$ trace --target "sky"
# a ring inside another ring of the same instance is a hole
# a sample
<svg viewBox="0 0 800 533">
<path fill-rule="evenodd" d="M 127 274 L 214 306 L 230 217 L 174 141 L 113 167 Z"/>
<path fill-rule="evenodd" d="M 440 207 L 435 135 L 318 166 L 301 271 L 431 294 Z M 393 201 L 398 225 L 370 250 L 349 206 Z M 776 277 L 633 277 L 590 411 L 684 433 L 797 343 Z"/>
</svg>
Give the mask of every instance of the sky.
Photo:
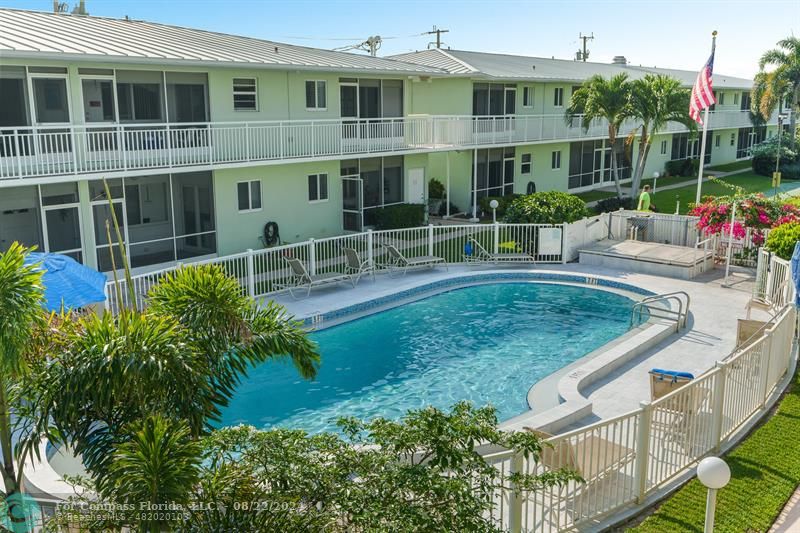
<svg viewBox="0 0 800 533">
<path fill-rule="evenodd" d="M 91 15 L 131 18 L 256 37 L 282 42 L 329 49 L 358 43 L 373 35 L 380 35 L 384 41 L 378 55 L 387 55 L 425 49 L 434 36 L 420 34 L 431 30 L 434 25 L 450 31 L 442 36 L 444 45 L 456 49 L 572 59 L 580 46 L 579 34 L 594 34 L 594 40 L 588 42 L 589 61 L 610 62 L 615 55 L 624 55 L 631 64 L 697 70 L 704 64 L 710 52 L 712 30 L 718 30 L 715 71 L 722 74 L 751 78 L 758 71 L 758 57 L 780 39 L 793 34 L 800 35 L 800 0 L 462 0 L 458 1 L 430 0 L 87 0 L 87 9 Z M 52 11 L 52 0 L 0 0 L 0 6 Z M 65 0 L 72 6 L 78 0 Z"/>
</svg>

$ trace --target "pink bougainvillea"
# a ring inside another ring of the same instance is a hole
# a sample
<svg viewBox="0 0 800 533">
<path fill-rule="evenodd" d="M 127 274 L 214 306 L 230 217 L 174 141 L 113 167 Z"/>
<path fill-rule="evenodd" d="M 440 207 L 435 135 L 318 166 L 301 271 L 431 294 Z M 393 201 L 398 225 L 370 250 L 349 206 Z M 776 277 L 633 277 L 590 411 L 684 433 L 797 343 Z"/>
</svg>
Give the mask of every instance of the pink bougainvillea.
<svg viewBox="0 0 800 533">
<path fill-rule="evenodd" d="M 736 220 L 733 227 L 734 237 L 741 239 L 747 235 L 747 229 L 751 229 L 751 238 L 754 245 L 759 246 L 764 243 L 764 236 L 763 231 L 789 222 L 800 222 L 800 208 L 791 204 L 785 204 L 778 200 L 767 198 L 761 193 L 737 199 L 736 204 Z M 730 228 L 731 205 L 733 201 L 731 197 L 705 197 L 703 203 L 696 205 L 688 214 L 699 217 L 698 226 L 706 235 L 721 233 L 727 234 Z"/>
</svg>

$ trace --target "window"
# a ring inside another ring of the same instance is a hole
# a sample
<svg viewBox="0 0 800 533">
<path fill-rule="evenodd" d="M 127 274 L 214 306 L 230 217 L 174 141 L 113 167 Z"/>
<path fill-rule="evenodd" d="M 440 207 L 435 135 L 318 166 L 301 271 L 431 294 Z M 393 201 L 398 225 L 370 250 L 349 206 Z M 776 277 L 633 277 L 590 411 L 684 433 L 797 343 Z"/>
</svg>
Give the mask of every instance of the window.
<svg viewBox="0 0 800 533">
<path fill-rule="evenodd" d="M 486 116 L 512 115 L 515 113 L 516 95 L 516 87 L 514 84 L 484 83 L 475 83 L 473 86 L 473 115 Z"/>
<path fill-rule="evenodd" d="M 738 105 L 739 103 L 739 93 L 737 92 L 738 93 L 734 93 L 734 98 L 733 105 Z"/>
<path fill-rule="evenodd" d="M 561 151 L 553 151 L 551 155 L 551 167 L 553 170 L 558 169 L 560 169 L 561 165 Z"/>
<path fill-rule="evenodd" d="M 562 88 L 555 88 L 554 91 L 554 107 L 562 107 L 563 105 L 563 97 L 564 89 Z"/>
<path fill-rule="evenodd" d="M 715 147 L 720 147 L 721 139 L 721 135 L 717 134 L 715 138 Z"/>
<path fill-rule="evenodd" d="M 720 92 L 718 93 L 717 104 L 721 105 L 725 105 L 725 94 L 724 92 Z"/>
<path fill-rule="evenodd" d="M 736 135 L 735 133 L 731 133 L 730 140 L 730 146 L 735 146 L 736 144 Z"/>
<path fill-rule="evenodd" d="M 255 78 L 233 78 L 233 100 L 234 110 L 241 111 L 258 111 L 257 100 L 257 82 Z"/>
<path fill-rule="evenodd" d="M 119 114 L 121 120 L 141 121 L 152 120 L 161 120 L 161 86 L 156 83 L 117 83 L 117 90 Z"/>
<path fill-rule="evenodd" d="M 328 201 L 328 192 L 327 179 L 328 177 L 326 173 L 322 173 L 318 174 L 313 174 L 308 176 L 308 198 L 310 202 Z"/>
<path fill-rule="evenodd" d="M 662 139 L 660 147 L 660 151 L 661 155 L 666 155 L 667 151 L 667 141 Z"/>
<path fill-rule="evenodd" d="M 317 81 L 305 81 L 306 95 L 306 108 L 310 110 L 325 110 L 327 106 L 326 101 L 326 82 L 317 80 Z"/>
<path fill-rule="evenodd" d="M 237 182 L 238 206 L 239 212 L 247 212 L 260 210 L 262 206 L 261 195 L 261 185 L 259 180 Z"/>
<path fill-rule="evenodd" d="M 578 141 L 570 143 L 568 163 L 568 188 L 572 189 L 588 187 L 612 182 L 614 178 L 611 168 L 612 146 L 604 140 L 595 140 L 593 141 Z M 625 139 L 617 138 L 613 153 L 616 153 L 618 166 L 617 170 L 620 180 L 630 179 L 631 166 L 628 152 L 625 148 Z"/>
<path fill-rule="evenodd" d="M 534 87 L 523 87 L 523 107 L 530 108 L 534 107 Z"/>
<path fill-rule="evenodd" d="M 498 148 L 477 150 L 477 162 L 473 193 L 478 199 L 489 196 L 503 196 L 513 193 L 515 164 L 515 148 Z"/>
<path fill-rule="evenodd" d="M 532 157 L 530 153 L 526 153 L 521 155 L 521 174 L 527 175 L 531 173 L 532 165 Z"/>
<path fill-rule="evenodd" d="M 740 110 L 749 110 L 751 105 L 751 97 L 750 92 L 742 92 L 741 95 L 740 106 Z"/>
</svg>

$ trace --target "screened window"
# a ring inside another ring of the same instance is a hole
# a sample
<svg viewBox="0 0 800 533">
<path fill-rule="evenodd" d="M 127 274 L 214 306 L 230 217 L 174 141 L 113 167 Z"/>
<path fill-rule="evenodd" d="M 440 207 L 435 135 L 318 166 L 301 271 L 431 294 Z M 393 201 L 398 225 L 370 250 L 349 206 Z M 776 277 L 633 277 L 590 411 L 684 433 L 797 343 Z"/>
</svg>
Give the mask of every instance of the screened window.
<svg viewBox="0 0 800 533">
<path fill-rule="evenodd" d="M 725 105 L 725 93 L 723 92 L 719 92 L 721 93 L 718 93 L 717 103 L 720 105 Z"/>
<path fill-rule="evenodd" d="M 515 156 L 514 148 L 496 148 L 496 149 L 477 150 L 477 175 L 475 180 L 477 187 L 473 192 L 479 198 L 490 196 L 503 196 L 513 193 Z"/>
<path fill-rule="evenodd" d="M 521 174 L 526 175 L 530 175 L 532 168 L 532 157 L 530 153 L 526 153 L 521 155 Z"/>
<path fill-rule="evenodd" d="M 238 208 L 239 212 L 247 212 L 260 210 L 262 206 L 261 191 L 261 184 L 259 180 L 250 180 L 252 181 L 237 182 Z"/>
<path fill-rule="evenodd" d="M 715 147 L 720 147 L 721 139 L 721 135 L 717 134 L 715 138 Z"/>
<path fill-rule="evenodd" d="M 318 80 L 305 81 L 306 101 L 306 109 L 323 110 L 327 108 L 326 97 L 326 81 Z"/>
<path fill-rule="evenodd" d="M 161 86 L 156 83 L 117 83 L 117 90 L 119 114 L 121 120 L 143 121 L 154 120 L 161 120 Z"/>
<path fill-rule="evenodd" d="M 741 95 L 741 99 L 740 110 L 749 110 L 751 105 L 751 97 L 750 92 L 742 92 Z"/>
<path fill-rule="evenodd" d="M 551 168 L 555 170 L 556 169 L 560 169 L 561 167 L 561 151 L 553 151 L 551 155 Z"/>
<path fill-rule="evenodd" d="M 233 78 L 233 100 L 234 110 L 243 111 L 257 111 L 257 82 L 255 78 Z"/>
<path fill-rule="evenodd" d="M 321 173 L 319 174 L 313 174 L 308 176 L 308 197 L 310 202 L 324 201 L 328 200 L 328 177 L 327 173 Z"/>
<path fill-rule="evenodd" d="M 660 152 L 662 155 L 666 155 L 667 151 L 667 141 L 662 139 L 661 144 Z"/>
<path fill-rule="evenodd" d="M 738 105 L 739 103 L 739 93 L 734 93 L 733 99 L 734 97 L 733 105 Z"/>
<path fill-rule="evenodd" d="M 534 107 L 534 87 L 523 87 L 523 107 L 530 108 Z"/>
<path fill-rule="evenodd" d="M 562 107 L 563 105 L 563 101 L 564 89 L 562 88 L 555 88 L 554 91 L 554 99 L 553 103 L 554 107 Z"/>
<path fill-rule="evenodd" d="M 499 84 L 475 83 L 473 86 L 473 115 L 484 116 L 511 115 L 515 113 L 516 95 L 516 86 L 512 84 Z"/>
</svg>

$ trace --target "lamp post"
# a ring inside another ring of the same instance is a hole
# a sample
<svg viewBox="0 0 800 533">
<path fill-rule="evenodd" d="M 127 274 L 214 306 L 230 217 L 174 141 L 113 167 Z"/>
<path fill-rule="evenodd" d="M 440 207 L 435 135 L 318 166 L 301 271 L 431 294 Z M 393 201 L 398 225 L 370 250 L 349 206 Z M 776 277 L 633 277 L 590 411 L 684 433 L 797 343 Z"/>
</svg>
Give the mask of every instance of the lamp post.
<svg viewBox="0 0 800 533">
<path fill-rule="evenodd" d="M 704 533 L 713 533 L 717 491 L 727 485 L 730 480 L 731 475 L 729 467 L 721 458 L 715 457 L 707 457 L 700 462 L 697 468 L 697 475 L 700 482 L 708 488 L 705 519 Z"/>
<path fill-rule="evenodd" d="M 490 201 L 490 206 L 492 210 L 493 214 L 493 223 L 496 223 L 496 210 L 499 205 L 499 202 L 495 199 L 494 199 Z"/>
<path fill-rule="evenodd" d="M 780 167 L 781 145 L 781 140 L 783 129 L 782 124 L 785 117 L 784 114 L 779 113 L 777 119 L 777 134 L 778 138 L 777 143 L 776 162 L 775 171 L 773 175 L 773 195 L 777 195 L 777 189 L 779 185 L 780 175 Z"/>
<path fill-rule="evenodd" d="M 656 170 L 653 174 L 653 186 L 652 195 L 655 196 L 656 192 L 657 183 L 657 179 L 660 177 L 660 173 Z"/>
</svg>

